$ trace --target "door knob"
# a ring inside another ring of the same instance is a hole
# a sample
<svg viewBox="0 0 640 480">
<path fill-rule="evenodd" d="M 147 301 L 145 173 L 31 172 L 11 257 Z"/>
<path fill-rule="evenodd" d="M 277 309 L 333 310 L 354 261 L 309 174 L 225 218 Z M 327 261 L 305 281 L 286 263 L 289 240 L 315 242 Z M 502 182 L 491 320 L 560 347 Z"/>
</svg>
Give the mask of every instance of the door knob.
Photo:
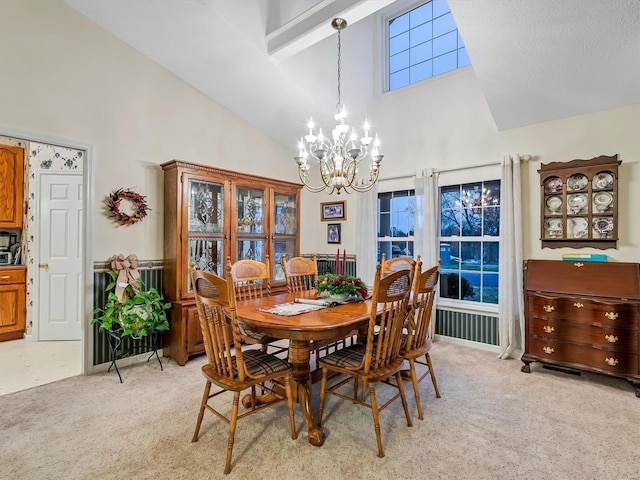
<svg viewBox="0 0 640 480">
<path fill-rule="evenodd" d="M 38 264 L 38 266 L 39 268 L 48 269 L 49 267 L 48 263 L 42 263 Z"/>
</svg>

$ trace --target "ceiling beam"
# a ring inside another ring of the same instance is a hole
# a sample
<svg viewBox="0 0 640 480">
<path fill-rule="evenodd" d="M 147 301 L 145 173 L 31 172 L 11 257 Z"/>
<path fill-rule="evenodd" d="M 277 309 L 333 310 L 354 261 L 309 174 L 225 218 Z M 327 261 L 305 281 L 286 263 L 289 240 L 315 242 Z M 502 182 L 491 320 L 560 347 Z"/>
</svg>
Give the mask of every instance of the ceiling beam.
<svg viewBox="0 0 640 480">
<path fill-rule="evenodd" d="M 281 60 L 291 56 L 332 35 L 336 32 L 331 26 L 331 20 L 337 17 L 344 18 L 348 24 L 352 24 L 370 15 L 394 2 L 396 0 L 323 0 L 273 32 L 267 34 L 267 49 L 270 57 L 277 60 Z"/>
</svg>

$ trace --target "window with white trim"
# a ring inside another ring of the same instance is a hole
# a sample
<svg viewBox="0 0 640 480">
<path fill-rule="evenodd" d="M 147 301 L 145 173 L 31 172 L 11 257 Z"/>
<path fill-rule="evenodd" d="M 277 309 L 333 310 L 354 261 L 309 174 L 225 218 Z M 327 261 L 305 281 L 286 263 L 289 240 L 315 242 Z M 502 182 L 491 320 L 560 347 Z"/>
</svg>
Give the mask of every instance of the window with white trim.
<svg viewBox="0 0 640 480">
<path fill-rule="evenodd" d="M 377 259 L 380 263 L 382 254 L 388 259 L 402 256 L 413 257 L 414 247 L 415 193 L 414 189 L 408 189 L 378 194 L 378 236 L 377 240 L 378 250 Z"/>
<path fill-rule="evenodd" d="M 445 186 L 440 186 L 440 257 L 442 261 L 440 283 L 440 298 L 486 304 L 498 304 L 499 227 L 500 223 L 500 180 L 478 182 Z"/>
<path fill-rule="evenodd" d="M 470 61 L 465 47 L 446 0 L 432 0 L 389 20 L 387 24 L 387 53 L 388 91 L 393 90 L 469 65 Z"/>
</svg>

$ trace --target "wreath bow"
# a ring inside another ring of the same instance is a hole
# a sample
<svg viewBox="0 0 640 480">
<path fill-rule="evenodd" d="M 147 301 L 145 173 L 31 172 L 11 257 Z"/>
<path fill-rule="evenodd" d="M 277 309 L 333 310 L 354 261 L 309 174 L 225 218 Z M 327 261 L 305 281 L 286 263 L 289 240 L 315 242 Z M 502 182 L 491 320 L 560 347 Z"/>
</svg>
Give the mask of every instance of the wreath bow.
<svg viewBox="0 0 640 480">
<path fill-rule="evenodd" d="M 130 285 L 133 289 L 134 293 L 139 291 L 140 275 L 137 269 L 138 267 L 138 257 L 134 254 L 130 254 L 127 258 L 122 254 L 111 256 L 110 262 L 112 270 L 117 272 L 116 286 L 115 291 L 116 296 L 121 300 L 125 295 L 127 286 Z"/>
</svg>

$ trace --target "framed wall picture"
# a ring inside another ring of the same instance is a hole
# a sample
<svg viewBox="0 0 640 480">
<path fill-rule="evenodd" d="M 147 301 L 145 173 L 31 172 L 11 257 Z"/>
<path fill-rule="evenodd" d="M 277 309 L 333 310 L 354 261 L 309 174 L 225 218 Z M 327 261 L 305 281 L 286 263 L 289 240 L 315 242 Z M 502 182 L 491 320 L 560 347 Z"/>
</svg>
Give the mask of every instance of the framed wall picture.
<svg viewBox="0 0 640 480">
<path fill-rule="evenodd" d="M 321 221 L 342 220 L 346 220 L 346 201 L 339 201 L 337 202 L 327 202 L 321 203 Z"/>
<path fill-rule="evenodd" d="M 327 234 L 327 242 L 330 244 L 341 244 L 341 224 L 337 223 L 333 223 L 328 225 Z"/>
</svg>

